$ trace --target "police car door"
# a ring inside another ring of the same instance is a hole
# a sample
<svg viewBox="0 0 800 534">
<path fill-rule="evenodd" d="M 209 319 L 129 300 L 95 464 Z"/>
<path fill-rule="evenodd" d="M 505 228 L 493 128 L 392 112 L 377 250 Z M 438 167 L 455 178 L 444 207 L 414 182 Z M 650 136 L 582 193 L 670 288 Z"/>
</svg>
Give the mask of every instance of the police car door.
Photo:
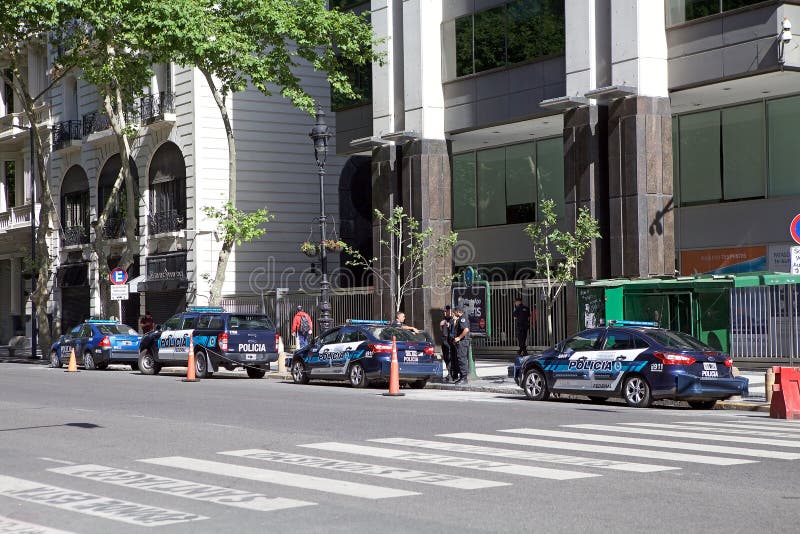
<svg viewBox="0 0 800 534">
<path fill-rule="evenodd" d="M 332 348 L 335 347 L 340 337 L 341 328 L 334 328 L 315 341 L 314 345 L 309 348 L 307 365 L 310 375 L 325 375 L 332 374 L 331 369 L 330 361 L 333 356 Z"/>
<path fill-rule="evenodd" d="M 180 327 L 182 318 L 180 314 L 179 314 L 172 317 L 165 322 L 160 333 L 158 341 L 158 350 L 157 359 L 161 361 L 169 361 L 173 359 L 174 353 L 175 333 Z"/>
<path fill-rule="evenodd" d="M 636 335 L 630 332 L 618 329 L 610 328 L 605 337 L 602 348 L 597 354 L 597 360 L 603 362 L 603 368 L 594 370 L 593 384 L 591 388 L 602 391 L 613 391 L 617 389 L 620 381 L 639 355 L 647 349 L 648 345 Z"/>
<path fill-rule="evenodd" d="M 336 351 L 336 358 L 331 360 L 331 366 L 332 374 L 345 374 L 350 363 L 363 357 L 365 353 L 365 343 L 368 337 L 363 332 L 356 327 L 345 327 L 337 345 L 330 346 L 332 350 Z"/>
<path fill-rule="evenodd" d="M 71 350 L 74 348 L 76 339 L 77 339 L 81 330 L 81 326 L 75 326 L 69 333 L 65 338 L 60 347 L 61 352 L 60 357 L 68 360 Z M 76 348 L 76 359 L 80 356 Z"/>
<path fill-rule="evenodd" d="M 568 355 L 567 373 L 558 377 L 554 385 L 555 389 L 580 390 L 591 390 L 592 372 L 597 353 L 597 347 L 604 331 L 603 329 L 591 329 L 579 333 L 565 341 L 562 348 L 562 355 Z"/>
<path fill-rule="evenodd" d="M 73 342 L 75 349 L 75 354 L 78 362 L 82 362 L 83 355 L 90 341 L 94 335 L 92 328 L 89 324 L 83 324 L 81 327 L 77 336 L 73 338 Z"/>
</svg>

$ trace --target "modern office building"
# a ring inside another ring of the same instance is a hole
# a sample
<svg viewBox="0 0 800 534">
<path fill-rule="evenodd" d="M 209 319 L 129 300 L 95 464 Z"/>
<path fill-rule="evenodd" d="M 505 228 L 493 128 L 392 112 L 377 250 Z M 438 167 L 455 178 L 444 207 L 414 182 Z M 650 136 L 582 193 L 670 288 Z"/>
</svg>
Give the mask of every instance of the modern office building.
<svg viewBox="0 0 800 534">
<path fill-rule="evenodd" d="M 788 270 L 789 222 L 800 209 L 800 176 L 795 169 L 798 142 L 792 134 L 800 111 L 800 44 L 783 22 L 800 24 L 800 6 L 795 2 L 739 0 L 374 0 L 362 8 L 371 10 L 372 25 L 385 44 L 386 64 L 373 66 L 369 99 L 338 108 L 338 150 L 361 168 L 371 165 L 373 204 L 384 206 L 390 192 L 437 232 L 457 230 L 461 243 L 454 255 L 454 266 L 476 265 L 495 277 L 520 278 L 528 275 L 532 260 L 531 245 L 522 227 L 537 218 L 542 199 L 553 198 L 567 228 L 574 224 L 577 206 L 587 206 L 600 222 L 602 234 L 579 271 L 582 278 L 671 276 L 676 273 Z M 427 291 L 416 311 L 427 314 L 445 302 Z"/>
</svg>

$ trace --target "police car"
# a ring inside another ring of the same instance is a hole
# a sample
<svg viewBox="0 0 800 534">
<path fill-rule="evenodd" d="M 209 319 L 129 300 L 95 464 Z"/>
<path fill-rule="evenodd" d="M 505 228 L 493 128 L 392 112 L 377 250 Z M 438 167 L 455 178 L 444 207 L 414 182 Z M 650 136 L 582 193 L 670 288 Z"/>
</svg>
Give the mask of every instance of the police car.
<svg viewBox="0 0 800 534">
<path fill-rule="evenodd" d="M 69 361 L 71 351 L 75 350 L 76 364 L 84 366 L 86 370 L 105 369 L 111 363 L 129 364 L 135 371 L 138 367 L 139 343 L 141 339 L 141 335 L 131 327 L 113 320 L 91 319 L 73 328 L 68 334 L 60 336 L 51 347 L 50 360 L 52 367 L 60 367 Z"/>
<path fill-rule="evenodd" d="M 293 382 L 305 384 L 311 379 L 348 381 L 352 387 L 363 388 L 372 380 L 387 380 L 389 376 L 392 351 L 392 336 L 396 339 L 400 381 L 416 389 L 424 388 L 430 378 L 442 376 L 442 364 L 427 333 L 389 326 L 387 321 L 351 320 L 344 325 L 330 329 L 304 347 L 294 352 L 290 363 Z"/>
<path fill-rule="evenodd" d="M 157 374 L 162 367 L 187 366 L 190 341 L 194 347 L 196 376 L 200 378 L 209 377 L 221 367 L 231 370 L 244 366 L 250 378 L 263 378 L 271 363 L 277 361 L 279 336 L 271 319 L 263 314 L 255 314 L 226 312 L 222 307 L 189 307 L 186 312 L 174 315 L 160 328 L 143 336 L 139 349 L 138 361 L 140 373 L 150 375 Z"/>
<path fill-rule="evenodd" d="M 747 395 L 748 381 L 745 377 L 733 377 L 731 358 L 687 334 L 658 328 L 656 323 L 629 321 L 611 321 L 608 327 L 586 329 L 541 354 L 517 358 L 514 365 L 509 367 L 508 373 L 532 400 L 546 400 L 551 393 L 586 395 L 594 402 L 602 402 L 611 397 L 622 397 L 630 407 L 649 407 L 654 400 L 663 399 L 685 400 L 694 409 L 711 409 L 716 402 L 737 395 Z"/>
</svg>

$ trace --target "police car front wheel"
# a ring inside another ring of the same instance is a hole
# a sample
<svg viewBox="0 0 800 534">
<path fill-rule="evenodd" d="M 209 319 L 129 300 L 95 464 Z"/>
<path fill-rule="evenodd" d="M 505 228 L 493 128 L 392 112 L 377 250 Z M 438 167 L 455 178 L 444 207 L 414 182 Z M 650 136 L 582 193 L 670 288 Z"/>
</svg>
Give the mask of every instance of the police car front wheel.
<svg viewBox="0 0 800 534">
<path fill-rule="evenodd" d="M 291 371 L 293 382 L 300 384 L 308 384 L 309 378 L 305 370 L 304 365 L 302 361 L 298 359 L 293 362 Z"/>
<path fill-rule="evenodd" d="M 143 350 L 140 354 L 138 362 L 138 367 L 141 374 L 147 375 L 151 375 L 158 374 L 161 369 L 160 364 L 156 363 L 151 353 L 147 350 Z"/>
<path fill-rule="evenodd" d="M 50 364 L 52 368 L 60 368 L 62 367 L 62 363 L 58 354 L 56 351 L 52 351 L 50 355 Z"/>
</svg>

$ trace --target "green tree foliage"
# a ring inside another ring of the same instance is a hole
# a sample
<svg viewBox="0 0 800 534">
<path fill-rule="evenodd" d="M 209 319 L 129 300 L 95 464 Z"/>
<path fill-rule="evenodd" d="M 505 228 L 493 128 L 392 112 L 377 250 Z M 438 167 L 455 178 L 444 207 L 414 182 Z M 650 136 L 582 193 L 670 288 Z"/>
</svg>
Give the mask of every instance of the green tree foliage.
<svg viewBox="0 0 800 534">
<path fill-rule="evenodd" d="M 348 265 L 360 267 L 373 274 L 377 283 L 381 284 L 392 295 L 392 303 L 396 312 L 400 310 L 404 296 L 421 287 L 420 283 L 424 273 L 434 268 L 436 263 L 450 254 L 457 240 L 457 232 L 435 237 L 433 228 L 422 229 L 419 221 L 405 212 L 401 205 L 393 209 L 388 216 L 378 209 L 374 209 L 374 215 L 385 231 L 385 237 L 380 239 L 379 246 L 382 256 L 389 259 L 387 267 L 382 266 L 379 256 L 367 258 L 358 250 L 344 243 L 343 249 L 352 259 L 346 262 Z"/>
<path fill-rule="evenodd" d="M 201 208 L 208 218 L 217 221 L 217 230 L 223 242 L 230 240 L 238 246 L 244 242 L 248 242 L 261 237 L 265 234 L 266 230 L 263 225 L 275 218 L 265 208 L 252 212 L 246 212 L 235 208 L 230 202 L 226 202 L 221 209 L 208 206 Z"/>
<path fill-rule="evenodd" d="M 546 281 L 545 300 L 549 341 L 554 344 L 552 313 L 556 299 L 565 286 L 576 279 L 578 265 L 592 244 L 592 240 L 601 238 L 598 221 L 592 216 L 587 208 L 579 208 L 575 232 L 564 231 L 557 228 L 558 221 L 555 212 L 555 202 L 551 199 L 544 199 L 541 203 L 541 219 L 536 222 L 528 224 L 524 229 L 533 242 L 533 253 L 538 277 Z"/>
</svg>

